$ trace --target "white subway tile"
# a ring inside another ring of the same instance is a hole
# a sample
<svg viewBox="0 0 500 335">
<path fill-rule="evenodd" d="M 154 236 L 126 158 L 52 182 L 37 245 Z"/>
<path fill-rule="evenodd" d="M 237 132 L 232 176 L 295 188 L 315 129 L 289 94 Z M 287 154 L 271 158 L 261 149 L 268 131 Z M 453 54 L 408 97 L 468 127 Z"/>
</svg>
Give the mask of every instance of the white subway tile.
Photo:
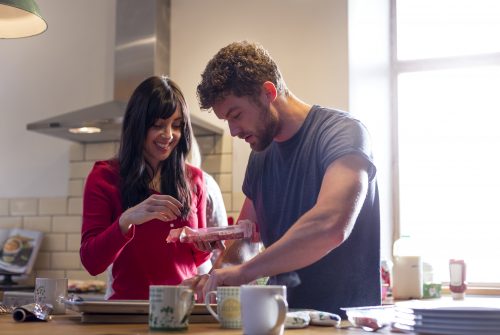
<svg viewBox="0 0 500 335">
<path fill-rule="evenodd" d="M 82 215 L 83 213 L 83 198 L 81 197 L 71 197 L 70 199 L 69 197 L 68 208 L 68 214 L 75 215 Z"/>
<path fill-rule="evenodd" d="M 237 211 L 241 210 L 241 208 L 244 202 L 245 198 L 245 197 L 244 193 L 240 191 L 241 192 L 236 192 L 232 193 L 232 209 L 233 211 Z"/>
<path fill-rule="evenodd" d="M 215 153 L 221 153 L 225 154 L 229 153 L 230 154 L 232 153 L 233 145 L 233 137 L 228 134 L 225 134 L 221 136 L 216 136 L 215 141 L 216 139 L 215 146 Z"/>
<path fill-rule="evenodd" d="M 38 278 L 66 278 L 66 274 L 64 270 L 56 270 L 50 269 L 52 270 L 36 270 L 35 272 L 35 276 Z"/>
<path fill-rule="evenodd" d="M 40 249 L 40 250 L 47 251 L 65 251 L 66 249 L 66 236 L 65 234 L 61 234 L 47 233 L 49 234 L 44 234 L 42 243 Z"/>
<path fill-rule="evenodd" d="M 6 229 L 13 228 L 22 228 L 22 217 L 0 217 L 0 228 L 8 228 Z"/>
<path fill-rule="evenodd" d="M 215 151 L 215 140 L 214 135 L 209 135 L 205 136 L 200 136 L 196 137 L 201 155 L 203 156 L 207 154 L 213 154 Z"/>
<path fill-rule="evenodd" d="M 67 234 L 66 245 L 66 250 L 69 251 L 78 251 L 80 250 L 81 238 L 81 234 L 77 234 L 71 233 L 72 234 Z"/>
<path fill-rule="evenodd" d="M 57 233 L 81 233 L 82 217 L 80 216 L 54 216 L 52 219 L 52 232 Z"/>
<path fill-rule="evenodd" d="M 8 212 L 9 206 L 9 200 L 7 199 L 0 199 L 0 216 L 5 216 L 9 215 L 9 210 Z"/>
<path fill-rule="evenodd" d="M 86 178 L 89 173 L 93 167 L 94 166 L 94 162 L 89 162 L 85 161 L 83 162 L 71 162 L 70 165 L 70 179 L 79 179 Z"/>
<path fill-rule="evenodd" d="M 48 215 L 67 214 L 67 205 L 68 197 L 48 197 L 46 198 L 39 198 L 39 215 Z"/>
<path fill-rule="evenodd" d="M 83 191 L 84 179 L 72 179 L 74 180 L 69 180 L 68 185 L 68 195 L 71 197 L 80 197 L 83 195 Z"/>
<path fill-rule="evenodd" d="M 84 159 L 84 145 L 79 143 L 73 143 L 70 147 L 69 156 L 70 162 L 79 161 L 83 161 Z"/>
<path fill-rule="evenodd" d="M 53 252 L 51 255 L 51 268 L 54 270 L 71 270 L 80 269 L 80 256 L 78 252 Z"/>
<path fill-rule="evenodd" d="M 115 156 L 116 152 L 115 151 L 115 142 L 104 142 L 102 143 L 87 143 L 85 146 L 85 155 L 84 157 L 86 161 L 108 160 Z"/>
<path fill-rule="evenodd" d="M 25 274 L 15 278 L 15 280 L 19 285 L 30 286 L 34 286 L 36 276 L 35 275 L 35 271 L 33 271 L 29 274 Z"/>
<path fill-rule="evenodd" d="M 222 195 L 224 203 L 226 210 L 232 210 L 232 200 L 231 193 L 222 193 Z"/>
<path fill-rule="evenodd" d="M 51 222 L 52 220 L 50 216 L 25 216 L 27 217 L 23 217 L 23 229 L 40 231 L 46 233 L 51 231 Z"/>
<path fill-rule="evenodd" d="M 34 215 L 37 215 L 38 203 L 38 199 L 22 198 L 16 199 L 10 199 L 9 203 L 10 213 L 11 216 Z"/>
<path fill-rule="evenodd" d="M 202 163 L 202 169 L 211 174 L 220 173 L 232 173 L 232 155 L 228 154 L 222 154 L 220 155 L 206 155 Z"/>
<path fill-rule="evenodd" d="M 214 178 L 217 182 L 221 190 L 221 192 L 232 192 L 232 174 L 230 173 L 226 173 L 222 174 L 214 174 L 213 176 Z"/>
<path fill-rule="evenodd" d="M 91 276 L 87 271 L 83 270 L 68 270 L 67 273 L 68 278 L 75 280 L 96 280 L 96 277 Z"/>
<path fill-rule="evenodd" d="M 37 270 L 50 270 L 50 256 L 51 256 L 50 252 L 46 252 L 40 251 L 37 256 L 34 266 L 34 269 Z"/>
</svg>

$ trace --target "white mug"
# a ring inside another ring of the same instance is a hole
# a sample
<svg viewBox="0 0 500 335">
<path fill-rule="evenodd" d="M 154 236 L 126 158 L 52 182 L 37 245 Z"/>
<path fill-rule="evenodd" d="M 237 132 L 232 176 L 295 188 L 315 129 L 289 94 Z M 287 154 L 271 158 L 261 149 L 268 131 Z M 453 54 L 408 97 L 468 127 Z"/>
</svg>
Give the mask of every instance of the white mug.
<svg viewBox="0 0 500 335">
<path fill-rule="evenodd" d="M 240 294 L 240 286 L 221 286 L 216 289 L 218 290 L 208 292 L 205 297 L 205 302 L 207 309 L 219 322 L 222 328 L 241 328 Z M 212 308 L 210 304 L 212 294 L 216 296 L 217 306 L 217 314 Z"/>
<path fill-rule="evenodd" d="M 149 288 L 149 327 L 153 330 L 183 330 L 187 329 L 189 316 L 194 304 L 194 291 L 187 286 L 154 285 L 150 285 Z"/>
<path fill-rule="evenodd" d="M 286 315 L 288 308 L 286 297 L 286 287 L 277 285 L 243 285 L 240 292 L 241 306 L 241 313 L 243 333 L 247 335 L 279 335 L 283 334 Z"/>
<path fill-rule="evenodd" d="M 53 306 L 53 310 L 51 314 L 65 314 L 66 310 L 64 300 L 67 296 L 68 280 L 67 278 L 36 278 L 35 283 L 35 290 L 34 295 L 35 299 L 35 303 L 42 304 L 50 304 Z"/>
</svg>

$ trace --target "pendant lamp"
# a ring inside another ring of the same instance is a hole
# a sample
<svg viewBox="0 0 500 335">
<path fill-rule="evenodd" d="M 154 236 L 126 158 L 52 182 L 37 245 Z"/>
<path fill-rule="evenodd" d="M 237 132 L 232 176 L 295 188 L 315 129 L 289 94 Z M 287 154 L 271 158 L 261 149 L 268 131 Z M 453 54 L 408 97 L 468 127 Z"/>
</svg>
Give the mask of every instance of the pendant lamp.
<svg viewBox="0 0 500 335">
<path fill-rule="evenodd" d="M 34 0 L 0 0 L 0 38 L 19 38 L 37 35 L 43 33 L 47 28 L 47 23 L 42 17 L 38 6 Z"/>
</svg>

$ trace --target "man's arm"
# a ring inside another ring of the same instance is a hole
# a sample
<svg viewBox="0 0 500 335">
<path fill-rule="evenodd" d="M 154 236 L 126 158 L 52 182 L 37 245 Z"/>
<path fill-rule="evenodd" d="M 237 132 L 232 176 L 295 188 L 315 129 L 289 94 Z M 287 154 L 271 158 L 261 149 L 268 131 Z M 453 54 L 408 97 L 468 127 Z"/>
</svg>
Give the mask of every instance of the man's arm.
<svg viewBox="0 0 500 335">
<path fill-rule="evenodd" d="M 222 285 L 238 285 L 249 282 L 258 278 L 296 270 L 309 265 L 317 261 L 344 242 L 352 230 L 367 193 L 369 162 L 359 154 L 348 154 L 334 161 L 328 168 L 323 178 L 321 189 L 315 206 L 298 219 L 283 237 L 270 246 L 263 252 L 244 264 L 228 268 L 214 270 L 203 291 L 212 290 L 216 287 Z"/>
<path fill-rule="evenodd" d="M 209 273 L 210 273 L 215 269 L 227 267 L 233 265 L 239 265 L 251 259 L 259 252 L 260 244 L 260 239 L 257 232 L 254 232 L 254 236 L 251 238 L 240 240 L 229 240 L 225 241 L 225 247 L 221 254 L 214 263 Z M 209 274 L 204 274 L 183 280 L 182 285 L 190 286 L 190 287 L 195 290 L 197 298 L 196 299 L 197 302 L 203 302 L 206 294 L 209 290 L 205 290 L 208 286 L 206 284 L 209 278 Z M 256 213 L 252 202 L 250 199 L 246 198 L 242 207 L 238 220 L 249 220 L 255 223 L 256 221 Z M 215 287 L 209 289 L 214 291 Z"/>
<path fill-rule="evenodd" d="M 241 264 L 251 259 L 259 252 L 260 244 L 260 239 L 257 232 L 254 232 L 252 238 L 239 240 L 229 240 L 225 241 L 225 249 L 214 263 L 213 268 L 215 269 L 229 266 L 230 265 L 236 265 Z M 245 198 L 239 217 L 237 221 L 244 220 L 249 220 L 255 223 L 257 219 L 254 207 L 252 202 L 249 198 Z"/>
</svg>

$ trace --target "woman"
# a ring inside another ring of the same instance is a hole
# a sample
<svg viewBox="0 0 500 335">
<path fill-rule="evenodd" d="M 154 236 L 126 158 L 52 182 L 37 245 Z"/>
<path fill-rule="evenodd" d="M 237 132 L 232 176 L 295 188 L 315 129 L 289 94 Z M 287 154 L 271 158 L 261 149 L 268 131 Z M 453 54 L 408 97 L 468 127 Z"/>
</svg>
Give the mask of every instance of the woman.
<svg viewBox="0 0 500 335">
<path fill-rule="evenodd" d="M 186 226 L 193 228 L 206 227 L 206 198 L 202 171 L 184 162 L 190 149 L 192 134 L 187 105 L 179 87 L 170 79 L 163 77 L 150 77 L 140 84 L 132 95 L 125 112 L 118 158 L 96 162 L 86 181 L 83 208 L 82 240 L 80 252 L 82 263 L 90 274 L 96 275 L 108 269 L 107 299 L 149 299 L 149 285 L 158 284 L 175 285 L 196 274 L 196 268 L 210 257 L 209 253 L 201 251 L 192 244 L 182 243 L 166 243 L 165 239 L 171 229 Z"/>
</svg>

